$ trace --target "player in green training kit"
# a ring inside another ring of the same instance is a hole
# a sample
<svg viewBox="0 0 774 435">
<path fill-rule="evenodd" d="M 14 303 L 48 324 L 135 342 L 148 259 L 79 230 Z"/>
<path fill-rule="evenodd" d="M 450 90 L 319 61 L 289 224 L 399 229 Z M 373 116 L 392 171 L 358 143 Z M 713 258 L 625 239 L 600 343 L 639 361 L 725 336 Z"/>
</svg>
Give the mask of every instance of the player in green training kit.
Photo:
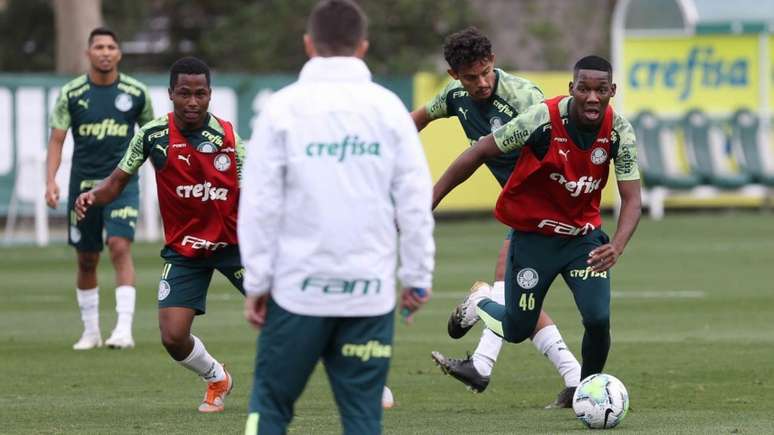
<svg viewBox="0 0 774 435">
<path fill-rule="evenodd" d="M 427 104 L 412 113 L 417 129 L 421 130 L 434 120 L 454 116 L 458 118 L 471 145 L 481 138 L 496 130 L 532 105 L 543 102 L 543 93 L 535 84 L 527 80 L 507 73 L 494 67 L 494 57 L 489 39 L 473 26 L 449 36 L 444 44 L 444 56 L 450 67 L 448 73 L 453 78 L 436 97 Z M 490 330 L 485 328 L 475 353 L 465 359 L 448 358 L 438 352 L 433 352 L 432 357 L 445 373 L 450 374 L 476 392 L 481 392 L 487 387 L 493 367 L 502 346 L 502 339 Z M 570 407 L 573 392 L 580 379 L 580 365 L 564 342 L 560 333 L 549 316 L 542 310 L 532 338 L 534 345 L 542 354 L 546 355 L 564 379 L 565 387 L 551 407 Z M 500 185 L 504 186 L 512 172 L 520 153 L 515 151 L 489 159 L 485 163 Z M 505 261 L 510 242 L 507 237 L 502 246 L 495 271 L 494 296 L 500 303 L 504 303 L 504 289 Z M 455 330 L 450 323 L 449 334 L 453 338 L 459 338 L 467 331 Z"/>
<path fill-rule="evenodd" d="M 63 146 L 68 128 L 73 134 L 74 146 L 68 193 L 68 243 L 76 248 L 77 256 L 77 298 L 84 327 L 81 338 L 72 347 L 77 350 L 85 350 L 103 346 L 99 323 L 99 290 L 96 271 L 103 245 L 103 228 L 116 276 L 116 309 L 118 316 L 117 324 L 105 344 L 112 348 L 133 348 L 132 325 L 135 302 L 135 275 L 131 252 L 138 212 L 139 198 L 138 180 L 135 176 L 121 196 L 105 206 L 92 208 L 82 221 L 77 220 L 73 211 L 74 200 L 80 193 L 90 189 L 110 174 L 124 154 L 129 140 L 134 134 L 135 124 L 141 125 L 153 119 L 153 112 L 146 86 L 133 78 L 119 72 L 117 66 L 122 57 L 116 36 L 110 29 L 98 28 L 89 33 L 87 53 L 90 63 L 89 72 L 69 82 L 62 88 L 51 117 L 51 133 L 48 144 L 46 202 L 52 208 L 56 208 L 60 198 L 60 192 L 55 177 L 61 162 Z"/>
</svg>

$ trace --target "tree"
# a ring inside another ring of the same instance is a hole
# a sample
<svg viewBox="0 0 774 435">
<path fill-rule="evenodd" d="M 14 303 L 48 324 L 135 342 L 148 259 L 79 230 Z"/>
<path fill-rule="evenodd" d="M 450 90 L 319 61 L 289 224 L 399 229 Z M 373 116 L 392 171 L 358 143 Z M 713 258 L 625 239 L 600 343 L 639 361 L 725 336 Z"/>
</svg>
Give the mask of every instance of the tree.
<svg viewBox="0 0 774 435">
<path fill-rule="evenodd" d="M 53 12 L 49 0 L 10 0 L 4 10 L 0 11 L 0 41 L 0 71 L 36 71 L 53 69 L 54 61 L 54 38 L 51 30 L 54 26 Z M 23 23 L 23 31 L 19 31 L 19 23 Z"/>
<path fill-rule="evenodd" d="M 88 60 L 84 55 L 87 44 L 87 38 L 92 29 L 102 25 L 101 0 L 53 0 L 55 14 L 56 32 L 56 69 L 57 73 L 78 74 L 87 70 L 89 66 Z"/>
<path fill-rule="evenodd" d="M 306 59 L 302 43 L 308 13 L 317 0 L 223 0 L 216 2 L 205 0 L 156 0 L 146 12 L 153 17 L 165 17 L 170 45 L 165 53 L 153 56 L 141 55 L 126 60 L 136 66 L 165 69 L 176 59 L 184 55 L 192 54 L 203 58 L 213 67 L 223 71 L 266 73 L 297 72 Z M 440 56 L 444 35 L 479 21 L 466 0 L 360 0 L 370 20 L 370 50 L 367 60 L 374 73 L 410 73 L 432 65 Z M 119 4 L 131 0 L 112 0 L 110 8 L 120 9 Z M 106 12 L 106 20 L 109 24 L 115 19 Z"/>
<path fill-rule="evenodd" d="M 305 29 L 307 15 L 317 0 L 149 0 L 141 2 L 133 0 L 9 0 L 7 9 L 0 12 L 3 43 L 0 47 L 0 68 L 5 71 L 50 71 L 56 66 L 58 72 L 81 73 L 87 66 L 83 53 L 89 31 L 102 23 L 115 30 L 122 41 L 168 42 L 165 49 L 158 53 L 144 52 L 134 44 L 132 50 L 124 50 L 123 70 L 165 71 L 173 61 L 184 55 L 195 55 L 202 58 L 219 71 L 261 73 L 296 72 L 306 60 L 301 37 Z M 482 23 L 467 0 L 358 0 L 370 18 L 370 48 L 367 60 L 374 73 L 381 74 L 411 73 L 442 63 L 441 46 L 446 35 L 469 25 Z M 18 23 L 27 23 L 23 31 L 18 30 Z M 57 31 L 55 36 L 50 30 L 55 22 Z"/>
</svg>

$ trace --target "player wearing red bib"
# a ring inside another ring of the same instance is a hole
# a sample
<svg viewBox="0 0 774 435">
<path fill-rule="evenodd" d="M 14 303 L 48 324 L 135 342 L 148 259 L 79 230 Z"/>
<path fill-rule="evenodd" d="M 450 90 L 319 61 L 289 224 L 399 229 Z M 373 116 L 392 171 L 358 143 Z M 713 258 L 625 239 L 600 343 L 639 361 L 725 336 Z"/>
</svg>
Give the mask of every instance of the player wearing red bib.
<svg viewBox="0 0 774 435">
<path fill-rule="evenodd" d="M 580 379 L 602 371 L 610 348 L 610 270 L 623 252 L 639 221 L 641 201 L 634 135 L 631 125 L 608 105 L 616 90 L 609 62 L 597 56 L 587 56 L 576 63 L 568 97 L 558 97 L 534 106 L 512 120 L 502 128 L 483 138 L 465 152 L 447 169 L 434 188 L 434 207 L 457 185 L 469 177 L 485 160 L 521 148 L 522 154 L 498 200 L 495 212 L 497 218 L 514 229 L 507 259 L 505 305 L 498 304 L 490 299 L 491 289 L 487 284 L 475 285 L 467 299 L 455 309 L 449 321 L 465 329 L 483 319 L 487 327 L 511 342 L 521 342 L 532 335 L 548 289 L 555 278 L 560 274 L 571 289 L 585 329 L 582 345 L 583 362 Z M 614 163 L 622 208 L 612 242 L 601 228 L 602 222 L 599 209 L 601 192 L 607 181 L 611 159 Z"/>
<path fill-rule="evenodd" d="M 198 411 L 207 413 L 223 411 L 225 397 L 233 386 L 231 375 L 207 351 L 199 338 L 190 333 L 194 317 L 205 313 L 207 291 L 214 270 L 218 270 L 243 294 L 243 274 L 236 234 L 237 207 L 239 200 L 239 185 L 243 148 L 230 123 L 217 118 L 208 112 L 211 93 L 209 67 L 198 58 L 182 58 L 171 67 L 169 95 L 175 111 L 144 125 L 131 141 L 124 157 L 111 175 L 94 189 L 80 195 L 76 201 L 76 213 L 82 217 L 89 207 L 109 202 L 120 193 L 145 160 L 150 159 L 156 172 L 157 189 L 165 236 L 165 245 L 161 254 L 165 262 L 158 288 L 159 326 L 163 345 L 173 359 L 205 380 L 209 386 Z"/>
<path fill-rule="evenodd" d="M 495 58 L 490 40 L 476 28 L 470 27 L 449 36 L 444 43 L 443 52 L 449 67 L 448 73 L 453 79 L 428 103 L 412 112 L 412 117 L 419 131 L 435 120 L 450 117 L 456 117 L 471 145 L 479 139 L 496 130 L 532 106 L 544 102 L 543 92 L 533 83 L 525 79 L 508 73 L 495 67 Z M 565 387 L 547 408 L 567 408 L 572 406 L 572 391 L 580 382 L 580 365 L 566 344 L 559 330 L 547 313 L 543 312 L 540 316 L 531 340 L 536 349 L 549 359 L 563 379 Z M 488 385 L 503 342 L 502 338 L 485 328 L 474 352 L 466 358 L 450 358 L 436 351 L 430 353 L 433 359 L 443 371 L 464 384 L 474 392 L 483 392 Z M 521 152 L 517 149 L 484 162 L 501 187 L 505 185 L 513 170 Z M 504 304 L 504 282 L 506 257 L 509 250 L 511 229 L 499 250 L 492 287 L 494 300 Z M 448 324 L 448 335 L 453 338 L 460 338 L 466 331 L 453 328 L 452 324 Z"/>
</svg>

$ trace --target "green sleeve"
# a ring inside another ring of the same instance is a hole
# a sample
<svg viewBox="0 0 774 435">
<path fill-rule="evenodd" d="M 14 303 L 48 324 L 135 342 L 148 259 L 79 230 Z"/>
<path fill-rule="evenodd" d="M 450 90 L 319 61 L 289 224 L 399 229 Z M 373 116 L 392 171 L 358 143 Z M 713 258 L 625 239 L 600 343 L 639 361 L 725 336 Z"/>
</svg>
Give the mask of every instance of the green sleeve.
<svg viewBox="0 0 774 435">
<path fill-rule="evenodd" d="M 448 112 L 447 101 L 447 96 L 450 91 L 457 88 L 461 88 L 460 81 L 452 80 L 431 100 L 427 103 L 425 107 L 430 121 L 441 118 L 445 118 L 450 116 Z"/>
<path fill-rule="evenodd" d="M 240 184 L 241 186 L 243 164 L 245 157 L 245 148 L 244 143 L 240 136 L 235 132 L 235 140 L 236 144 L 235 151 L 236 155 L 237 173 Z"/>
<path fill-rule="evenodd" d="M 129 143 L 124 156 L 118 164 L 118 168 L 130 174 L 134 174 L 138 172 L 139 169 L 147 158 L 148 154 L 145 144 L 145 130 L 139 129 Z"/>
<path fill-rule="evenodd" d="M 53 128 L 64 130 L 68 130 L 71 124 L 71 118 L 68 107 L 67 91 L 62 87 L 56 101 L 50 117 L 49 123 L 52 129 Z"/>
<path fill-rule="evenodd" d="M 528 90 L 527 95 L 525 99 L 525 103 L 529 105 L 529 107 L 544 102 L 545 98 L 544 94 L 540 88 L 535 85 Z"/>
<path fill-rule="evenodd" d="M 511 120 L 493 133 L 496 145 L 503 153 L 507 153 L 523 147 L 528 139 L 536 129 L 550 121 L 550 117 L 547 104 L 538 104 L 530 107 L 524 112 Z"/>
<path fill-rule="evenodd" d="M 618 181 L 632 181 L 640 179 L 637 154 L 636 140 L 633 128 L 629 122 L 622 116 L 616 114 L 614 125 L 614 130 L 619 134 L 619 146 L 617 154 L 614 158 L 614 164 L 616 177 Z"/>
<path fill-rule="evenodd" d="M 508 74 L 498 69 L 500 76 L 500 80 L 498 85 L 497 94 L 508 102 L 519 113 L 524 113 L 530 106 L 544 102 L 544 95 L 540 88 L 533 82 L 517 76 Z"/>
<path fill-rule="evenodd" d="M 151 100 L 150 95 L 146 88 L 143 88 L 143 92 L 145 99 L 145 103 L 141 113 L 138 119 L 138 125 L 141 127 L 154 119 L 154 114 Z"/>
</svg>

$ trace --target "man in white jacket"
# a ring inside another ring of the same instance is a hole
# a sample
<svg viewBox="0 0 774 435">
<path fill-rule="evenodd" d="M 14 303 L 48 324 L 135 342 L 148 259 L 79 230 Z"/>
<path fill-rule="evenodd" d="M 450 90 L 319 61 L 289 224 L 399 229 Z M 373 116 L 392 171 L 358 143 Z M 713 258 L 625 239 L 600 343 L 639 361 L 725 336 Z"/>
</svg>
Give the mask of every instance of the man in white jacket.
<svg viewBox="0 0 774 435">
<path fill-rule="evenodd" d="M 304 66 L 297 82 L 275 93 L 259 116 L 246 155 L 238 223 L 240 248 L 245 268 L 245 314 L 248 322 L 261 329 L 246 433 L 284 434 L 293 414 L 293 408 L 318 360 L 322 359 L 339 409 L 344 434 L 381 434 L 381 398 L 391 357 L 394 322 L 396 268 L 403 290 L 400 307 L 412 313 L 429 299 L 434 262 L 433 221 L 431 211 L 432 181 L 417 133 L 405 106 L 393 93 L 373 83 L 363 58 L 367 50 L 366 18 L 361 9 L 350 0 L 324 0 L 317 4 L 309 17 L 304 43 L 310 59 Z"/>
</svg>

